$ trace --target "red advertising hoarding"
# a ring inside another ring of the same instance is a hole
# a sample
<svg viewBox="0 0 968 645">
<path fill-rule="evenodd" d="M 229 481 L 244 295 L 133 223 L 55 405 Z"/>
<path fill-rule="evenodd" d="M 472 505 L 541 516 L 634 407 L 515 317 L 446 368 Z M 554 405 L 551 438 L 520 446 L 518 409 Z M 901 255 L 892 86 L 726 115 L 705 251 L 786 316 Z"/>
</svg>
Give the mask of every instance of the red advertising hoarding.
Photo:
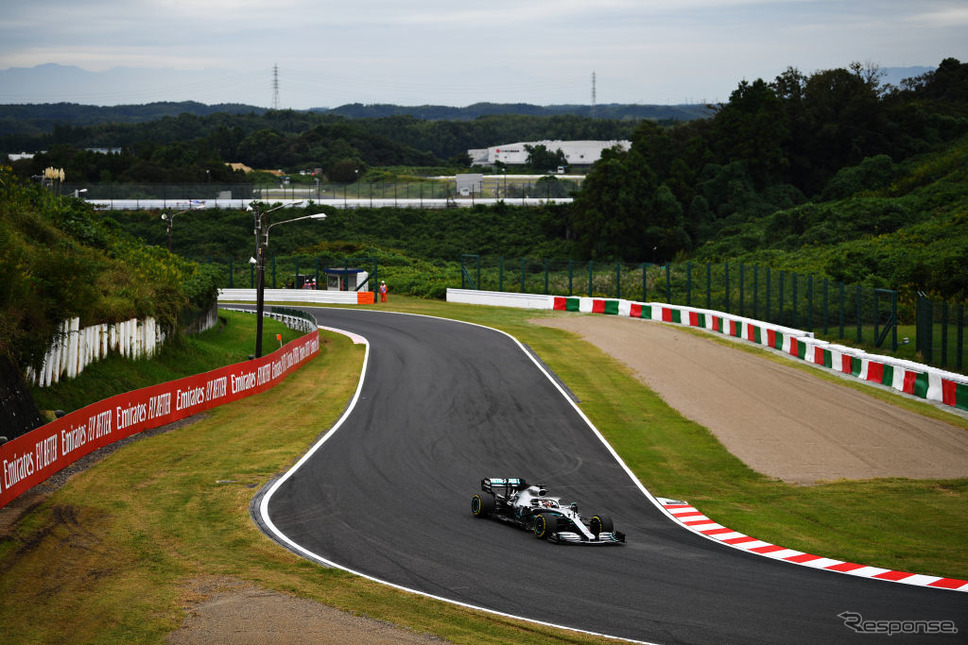
<svg viewBox="0 0 968 645">
<path fill-rule="evenodd" d="M 0 508 L 28 490 L 77 460 L 98 449 L 133 435 L 266 390 L 278 384 L 290 373 L 319 352 L 319 333 L 318 329 L 261 358 L 235 364 L 204 373 L 117 395 L 77 410 L 0 446 Z"/>
</svg>

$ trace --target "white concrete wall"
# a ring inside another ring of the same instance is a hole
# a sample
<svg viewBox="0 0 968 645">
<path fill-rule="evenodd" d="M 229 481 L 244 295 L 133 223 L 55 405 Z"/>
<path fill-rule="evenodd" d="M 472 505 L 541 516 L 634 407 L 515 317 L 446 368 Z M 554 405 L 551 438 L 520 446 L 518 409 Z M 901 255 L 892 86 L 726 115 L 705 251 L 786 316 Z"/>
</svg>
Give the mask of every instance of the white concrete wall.
<svg viewBox="0 0 968 645">
<path fill-rule="evenodd" d="M 28 369 L 26 376 L 28 381 L 40 387 L 47 387 L 63 378 L 75 378 L 90 364 L 105 357 L 113 351 L 129 358 L 151 357 L 165 340 L 165 335 L 153 318 L 142 320 L 133 319 L 109 325 L 103 324 L 80 328 L 78 317 L 62 322 L 58 334 L 47 353 L 39 370 Z"/>
<path fill-rule="evenodd" d="M 265 302 L 298 302 L 326 304 L 358 304 L 357 291 L 340 291 L 297 289 L 264 289 L 264 298 Z M 229 302 L 250 302 L 255 303 L 257 299 L 256 289 L 220 289 L 218 299 L 220 303 Z"/>
</svg>

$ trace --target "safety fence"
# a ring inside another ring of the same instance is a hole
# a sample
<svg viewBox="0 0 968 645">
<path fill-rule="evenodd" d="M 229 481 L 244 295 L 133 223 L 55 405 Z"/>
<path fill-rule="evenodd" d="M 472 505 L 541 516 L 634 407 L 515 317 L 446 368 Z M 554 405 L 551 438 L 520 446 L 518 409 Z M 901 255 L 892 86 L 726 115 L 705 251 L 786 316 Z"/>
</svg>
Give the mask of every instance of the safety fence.
<svg viewBox="0 0 968 645">
<path fill-rule="evenodd" d="M 968 325 L 968 312 L 963 302 L 955 304 L 929 299 L 919 294 L 917 301 L 916 345 L 918 354 L 925 363 L 942 366 L 960 372 L 966 372 L 965 357 L 965 330 Z"/>
<path fill-rule="evenodd" d="M 81 184 L 63 183 L 57 185 L 57 192 L 109 205 L 116 202 L 144 201 L 177 207 L 193 200 L 204 201 L 210 206 L 238 207 L 238 202 L 259 201 L 311 200 L 321 204 L 353 203 L 356 207 L 381 206 L 394 203 L 427 200 L 431 202 L 461 199 L 501 199 L 511 203 L 517 200 L 568 198 L 580 187 L 580 181 L 538 176 L 515 177 L 484 175 L 482 181 L 471 191 L 458 191 L 454 177 L 416 178 L 410 181 L 376 182 L 335 182 L 213 183 L 159 184 L 116 183 Z"/>
<path fill-rule="evenodd" d="M 320 348 L 318 330 L 314 330 L 261 358 L 231 365 L 208 372 L 117 395 L 82 408 L 0 445 L 0 508 L 36 485 L 93 451 L 133 435 L 266 390 L 276 385 L 318 353 Z"/>
<path fill-rule="evenodd" d="M 957 371 L 964 371 L 965 307 L 919 298 L 902 298 L 896 291 L 834 281 L 827 278 L 744 263 L 673 263 L 665 264 L 555 260 L 463 254 L 461 258 L 461 288 L 505 292 L 613 298 L 702 307 L 810 331 L 829 339 L 896 352 L 900 356 Z"/>
<path fill-rule="evenodd" d="M 447 300 L 453 302 L 622 316 L 691 327 L 718 333 L 781 351 L 790 356 L 865 381 L 887 386 L 901 392 L 968 411 L 968 377 L 915 362 L 866 352 L 861 349 L 836 344 L 816 338 L 812 332 L 791 328 L 715 310 L 656 302 L 638 302 L 625 299 L 488 292 L 484 291 L 448 289 Z"/>
</svg>

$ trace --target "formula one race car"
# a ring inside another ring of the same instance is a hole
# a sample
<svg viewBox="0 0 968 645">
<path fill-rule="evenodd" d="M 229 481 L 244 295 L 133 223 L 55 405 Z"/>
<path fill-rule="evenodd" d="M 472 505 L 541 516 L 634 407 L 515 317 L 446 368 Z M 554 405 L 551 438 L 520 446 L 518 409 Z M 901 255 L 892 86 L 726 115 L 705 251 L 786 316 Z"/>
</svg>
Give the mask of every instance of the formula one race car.
<svg viewBox="0 0 968 645">
<path fill-rule="evenodd" d="M 529 485 L 523 478 L 484 478 L 481 482 L 482 492 L 474 495 L 471 502 L 471 510 L 474 517 L 483 518 L 488 517 L 506 522 L 532 532 L 537 538 L 557 542 L 588 544 L 617 544 L 625 542 L 625 534 L 614 530 L 612 520 L 606 515 L 594 515 L 587 524 L 579 514 L 577 504 L 573 502 L 565 506 L 558 497 L 548 497 L 545 485 Z"/>
</svg>

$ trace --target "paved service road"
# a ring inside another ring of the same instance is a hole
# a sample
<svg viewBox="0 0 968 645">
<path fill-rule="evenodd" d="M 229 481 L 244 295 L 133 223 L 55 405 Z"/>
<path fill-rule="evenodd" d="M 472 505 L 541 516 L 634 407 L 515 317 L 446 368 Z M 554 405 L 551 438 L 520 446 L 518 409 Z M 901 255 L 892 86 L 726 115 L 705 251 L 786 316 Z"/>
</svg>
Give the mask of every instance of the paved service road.
<svg viewBox="0 0 968 645">
<path fill-rule="evenodd" d="M 871 635 L 855 634 L 837 614 L 853 612 L 869 621 L 952 620 L 961 633 L 948 640 L 963 639 L 968 626 L 968 594 L 856 578 L 779 562 L 725 547 L 683 530 L 670 521 L 639 488 L 573 406 L 514 340 L 494 330 L 433 318 L 357 310 L 312 309 L 320 324 L 354 332 L 368 339 L 371 351 L 358 403 L 343 423 L 271 496 L 266 506 L 273 525 L 301 547 L 344 568 L 414 590 L 491 610 L 590 632 L 659 643 L 800 643 L 870 641 Z M 505 524 L 472 518 L 469 503 L 483 476 L 518 476 L 548 485 L 551 494 L 578 501 L 584 514 L 607 513 L 629 538 L 623 547 L 586 547 L 550 544 Z M 890 642 L 926 642 L 924 636 L 894 635 Z"/>
</svg>

